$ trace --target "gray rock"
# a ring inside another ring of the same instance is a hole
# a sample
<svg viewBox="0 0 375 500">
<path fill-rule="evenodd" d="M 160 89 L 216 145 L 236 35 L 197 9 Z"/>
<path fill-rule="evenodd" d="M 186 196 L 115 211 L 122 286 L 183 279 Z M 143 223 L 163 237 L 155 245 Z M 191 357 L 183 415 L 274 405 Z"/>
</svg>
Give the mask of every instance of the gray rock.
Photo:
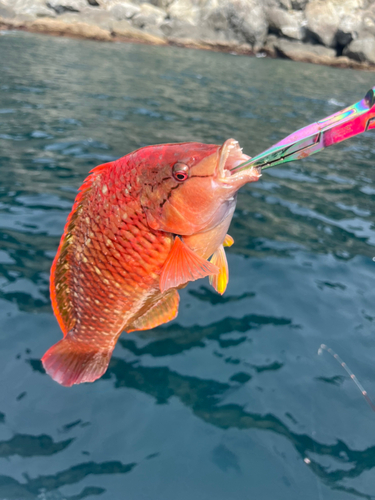
<svg viewBox="0 0 375 500">
<path fill-rule="evenodd" d="M 267 11 L 267 18 L 270 28 L 275 32 L 291 39 L 302 40 L 305 35 L 305 27 L 307 23 L 303 11 L 289 11 L 278 8 L 269 8 Z"/>
<path fill-rule="evenodd" d="M 126 4 L 134 6 L 135 8 L 139 8 L 138 4 L 137 3 L 130 0 L 95 0 L 98 2 L 100 9 L 109 10 L 116 5 L 121 4 Z"/>
<path fill-rule="evenodd" d="M 128 2 L 123 2 L 113 5 L 109 10 L 109 11 L 113 17 L 117 20 L 130 19 L 140 12 L 141 10 L 139 6 L 137 5 L 132 4 Z"/>
<path fill-rule="evenodd" d="M 192 29 L 195 29 L 196 27 L 190 23 L 182 21 L 178 19 L 170 19 L 166 18 L 160 26 L 161 31 L 163 32 L 166 37 L 181 38 L 181 39 L 186 38 L 192 38 Z"/>
<path fill-rule="evenodd" d="M 97 0 L 100 8 L 105 9 L 109 9 L 113 6 L 119 3 L 121 3 L 121 0 Z"/>
<path fill-rule="evenodd" d="M 279 39 L 279 37 L 273 34 L 271 34 L 267 36 L 266 40 L 262 49 L 268 55 L 272 57 L 276 57 L 277 55 L 276 47 Z"/>
<path fill-rule="evenodd" d="M 255 51 L 259 50 L 263 45 L 267 36 L 268 26 L 264 9 L 263 2 L 260 0 L 231 0 L 227 2 L 226 9 L 228 13 L 229 26 L 238 37 L 238 41 L 250 44 Z"/>
<path fill-rule="evenodd" d="M 84 16 L 80 13 L 71 13 L 67 12 L 60 17 L 69 19 L 70 18 L 76 17 L 78 21 L 84 19 L 84 22 L 90 25 L 99 27 L 110 32 L 112 29 L 113 17 L 109 11 L 101 9 L 89 7 L 84 11 Z"/>
<path fill-rule="evenodd" d="M 281 8 L 285 10 L 289 10 L 292 9 L 292 4 L 291 0 L 264 0 L 264 6 L 266 9 L 269 8 Z"/>
<path fill-rule="evenodd" d="M 193 27 L 197 27 L 199 34 L 199 40 L 234 41 L 241 44 L 249 44 L 256 50 L 262 46 L 267 34 L 268 26 L 265 15 L 263 0 L 213 0 L 209 1 L 195 0 L 174 0 L 167 10 L 169 18 L 171 22 L 164 23 L 164 30 L 169 30 L 173 22 L 176 21 L 180 22 L 179 29 L 183 23 L 187 29 L 187 22 Z M 191 27 L 189 39 L 196 36 L 196 32 Z"/>
<path fill-rule="evenodd" d="M 291 4 L 293 9 L 298 10 L 304 10 L 306 6 L 309 1 L 310 0 L 291 0 Z"/>
<path fill-rule="evenodd" d="M 30 20 L 34 19 L 38 17 L 54 17 L 55 13 L 50 9 L 46 5 L 45 0 L 2 0 L 1 4 L 3 7 L 4 11 L 12 12 L 16 15 L 21 17 L 26 20 Z"/>
<path fill-rule="evenodd" d="M 1 1 L 0 2 L 0 17 L 9 19 L 14 17 L 16 14 L 14 10 L 12 8 Z"/>
<path fill-rule="evenodd" d="M 221 39 L 222 38 L 221 33 L 206 25 L 195 24 L 177 19 L 167 19 L 160 25 L 160 29 L 169 40 L 175 43 L 182 43 L 186 42 L 190 44 L 195 42 L 199 43 L 205 41 L 209 41 L 213 43 Z"/>
<path fill-rule="evenodd" d="M 126 20 L 120 21 L 114 21 L 111 34 L 118 38 L 125 39 L 137 42 L 143 42 L 150 43 L 156 45 L 166 45 L 166 40 L 162 37 L 156 36 L 146 32 L 146 31 L 135 28 Z"/>
<path fill-rule="evenodd" d="M 375 3 L 373 3 L 368 9 L 363 12 L 362 21 L 361 32 L 359 37 L 364 39 L 367 35 L 371 35 L 375 36 Z"/>
<path fill-rule="evenodd" d="M 65 12 L 80 12 L 86 8 L 87 8 L 88 4 L 87 0 L 49 0 L 46 2 L 48 7 L 54 10 L 57 14 L 61 14 Z"/>
<path fill-rule="evenodd" d="M 362 62 L 368 62 L 375 65 L 375 38 L 373 37 L 364 38 L 358 39 L 350 43 L 349 47 L 346 47 L 343 53 L 346 56 L 357 61 Z"/>
<path fill-rule="evenodd" d="M 227 31 L 230 29 L 228 17 L 226 12 L 219 8 L 214 10 L 207 16 L 206 21 L 209 27 L 216 31 Z"/>
<path fill-rule="evenodd" d="M 163 10 L 149 3 L 141 3 L 140 6 L 140 11 L 132 17 L 132 24 L 137 28 L 145 29 L 159 27 L 163 22 L 166 16 L 166 12 Z"/>
<path fill-rule="evenodd" d="M 171 19 L 175 19 L 181 21 L 190 23 L 192 25 L 197 25 L 202 17 L 202 10 L 199 5 L 197 1 L 193 0 L 174 0 L 172 4 L 168 7 L 167 11 L 168 15 Z"/>
<path fill-rule="evenodd" d="M 345 45 L 355 38 L 361 26 L 361 11 L 367 4 L 367 0 L 312 0 L 307 4 L 305 12 L 307 23 L 307 28 L 314 38 L 323 44 L 328 47 L 334 47 L 338 44 Z"/>
<path fill-rule="evenodd" d="M 277 55 L 297 61 L 313 62 L 319 64 L 329 64 L 336 59 L 336 51 L 333 49 L 327 48 L 320 45 L 316 45 L 307 43 L 303 43 L 296 41 L 292 41 L 284 39 L 278 39 L 274 45 L 274 48 Z"/>
<path fill-rule="evenodd" d="M 173 3 L 174 0 L 152 0 L 148 3 L 150 3 L 156 6 L 165 10 L 167 10 L 169 6 Z"/>
<path fill-rule="evenodd" d="M 47 18 L 39 18 L 26 25 L 29 28 L 34 32 L 64 34 L 71 36 L 96 40 L 107 41 L 112 41 L 112 36 L 110 32 L 95 25 L 90 24 L 86 22 L 82 22 L 82 18 L 79 18 L 78 14 L 74 13 L 69 13 L 59 16 L 58 20 Z"/>
</svg>

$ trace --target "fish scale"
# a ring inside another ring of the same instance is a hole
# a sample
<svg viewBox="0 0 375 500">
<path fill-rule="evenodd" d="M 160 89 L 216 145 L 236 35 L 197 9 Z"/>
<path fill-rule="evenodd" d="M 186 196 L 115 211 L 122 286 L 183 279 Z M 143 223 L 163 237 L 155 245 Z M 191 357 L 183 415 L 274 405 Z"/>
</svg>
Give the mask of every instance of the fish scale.
<svg viewBox="0 0 375 500">
<path fill-rule="evenodd" d="M 84 201 L 77 206 L 78 222 L 68 228 L 68 233 L 62 241 L 62 249 L 69 235 L 75 243 L 68 246 L 70 250 L 56 255 L 56 282 L 62 269 L 68 262 L 70 278 L 68 281 L 70 294 L 57 294 L 57 314 L 69 304 L 71 313 L 68 320 L 64 321 L 66 331 L 74 330 L 73 334 L 83 341 L 87 338 L 89 342 L 96 336 L 98 345 L 107 347 L 109 342 L 114 345 L 119 334 L 134 318 L 134 311 L 139 309 L 138 301 L 144 301 L 144 290 L 150 288 L 157 295 L 161 295 L 157 288 L 157 277 L 162 265 L 161 258 L 164 250 L 166 259 L 171 245 L 171 237 L 165 233 L 157 232 L 150 238 L 150 229 L 146 223 L 145 215 L 134 202 L 137 192 L 134 176 L 134 170 L 116 162 L 104 168 L 98 167 L 99 175 L 92 174 L 94 180 L 83 197 Z M 112 205 L 102 203 L 104 194 L 111 196 L 111 189 L 116 189 L 116 193 L 124 193 L 127 184 L 132 184 L 132 194 L 121 196 L 115 194 L 118 210 L 112 210 Z M 120 216 L 121 212 L 126 212 L 127 208 L 131 214 L 124 219 Z M 158 247 L 153 254 L 148 252 L 151 244 Z M 85 287 L 85 297 L 81 292 L 83 283 Z M 103 338 L 103 334 L 110 334 L 111 338 Z M 120 168 L 122 172 L 121 179 L 117 176 Z M 98 212 L 100 223 L 96 223 L 97 217 Z M 91 317 L 103 319 L 93 321 Z M 85 257 L 84 262 L 81 257 L 82 252 Z"/>
</svg>

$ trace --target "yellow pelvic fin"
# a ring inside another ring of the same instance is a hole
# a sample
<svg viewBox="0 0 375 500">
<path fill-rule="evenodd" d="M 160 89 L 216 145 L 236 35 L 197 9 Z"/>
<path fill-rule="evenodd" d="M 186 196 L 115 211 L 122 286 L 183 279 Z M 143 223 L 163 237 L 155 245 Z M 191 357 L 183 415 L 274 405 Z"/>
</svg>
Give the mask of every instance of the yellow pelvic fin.
<svg viewBox="0 0 375 500">
<path fill-rule="evenodd" d="M 210 283 L 218 293 L 222 295 L 226 290 L 229 278 L 229 274 L 228 265 L 225 252 L 223 245 L 221 245 L 212 256 L 210 262 L 215 265 L 219 268 L 219 274 L 211 276 L 209 278 Z"/>
<path fill-rule="evenodd" d="M 229 247 L 233 245 L 234 241 L 234 239 L 228 234 L 227 234 L 224 239 L 223 246 L 225 247 Z"/>
</svg>

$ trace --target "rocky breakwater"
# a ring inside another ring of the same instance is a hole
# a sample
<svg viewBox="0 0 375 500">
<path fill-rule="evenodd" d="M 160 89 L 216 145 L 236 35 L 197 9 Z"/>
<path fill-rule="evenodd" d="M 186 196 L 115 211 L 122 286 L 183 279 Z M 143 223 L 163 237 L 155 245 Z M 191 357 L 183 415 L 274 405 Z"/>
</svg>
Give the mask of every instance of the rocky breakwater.
<svg viewBox="0 0 375 500">
<path fill-rule="evenodd" d="M 0 29 L 23 29 L 60 35 L 74 36 L 106 41 L 122 40 L 158 44 L 172 44 L 191 47 L 228 51 L 261 56 L 282 57 L 300 61 L 338 66 L 375 69 L 375 0 L 149 0 L 151 2 L 114 0 L 0 0 Z"/>
</svg>

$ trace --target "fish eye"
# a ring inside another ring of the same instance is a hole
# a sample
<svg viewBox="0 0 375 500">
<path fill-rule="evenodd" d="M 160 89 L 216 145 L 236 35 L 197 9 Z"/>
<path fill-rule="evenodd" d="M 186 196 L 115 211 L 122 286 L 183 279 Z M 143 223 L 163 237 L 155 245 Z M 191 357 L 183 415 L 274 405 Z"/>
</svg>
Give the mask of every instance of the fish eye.
<svg viewBox="0 0 375 500">
<path fill-rule="evenodd" d="M 189 167 L 185 164 L 181 162 L 177 162 L 173 167 L 172 170 L 172 174 L 174 179 L 179 182 L 184 182 L 189 176 Z"/>
</svg>

